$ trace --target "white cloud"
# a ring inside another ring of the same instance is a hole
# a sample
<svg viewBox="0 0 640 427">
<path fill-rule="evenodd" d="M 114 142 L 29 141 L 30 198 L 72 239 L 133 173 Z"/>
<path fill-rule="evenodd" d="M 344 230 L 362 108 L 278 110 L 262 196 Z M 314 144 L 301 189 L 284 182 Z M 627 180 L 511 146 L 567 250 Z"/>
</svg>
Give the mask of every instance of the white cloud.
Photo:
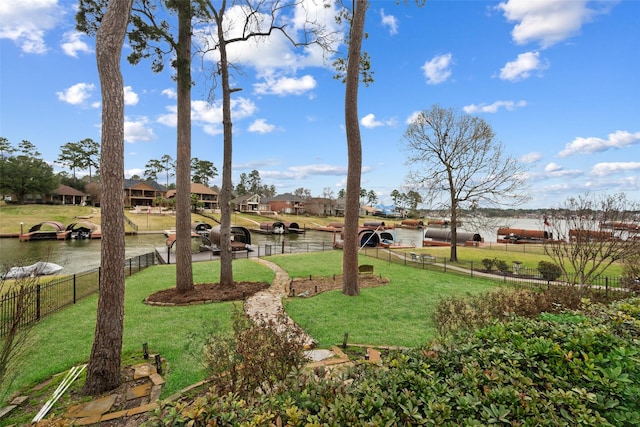
<svg viewBox="0 0 640 427">
<path fill-rule="evenodd" d="M 583 175 L 585 173 L 581 170 L 577 169 L 565 169 L 562 165 L 552 162 L 544 167 L 543 171 L 539 172 L 529 173 L 527 176 L 527 180 L 533 182 L 537 182 L 543 179 L 564 179 L 571 178 Z"/>
<path fill-rule="evenodd" d="M 82 40 L 83 35 L 85 34 L 75 31 L 64 33 L 63 38 L 63 42 L 61 45 L 62 49 L 66 55 L 71 56 L 77 59 L 79 51 L 87 54 L 92 53 L 92 50 L 87 43 Z"/>
<path fill-rule="evenodd" d="M 542 159 L 542 154 L 539 152 L 531 152 L 521 156 L 520 160 L 525 163 L 534 163 Z"/>
<path fill-rule="evenodd" d="M 326 52 L 314 43 L 301 49 L 293 46 L 290 40 L 279 31 L 273 31 L 269 37 L 253 38 L 246 42 L 230 43 L 227 48 L 228 61 L 236 66 L 247 66 L 255 68 L 259 74 L 268 74 L 276 70 L 286 70 L 290 73 L 305 67 L 327 67 Z M 324 7 L 326 2 L 313 0 L 296 1 L 297 8 L 279 9 L 278 24 L 288 25 L 289 35 L 296 41 L 303 42 L 303 28 L 309 29 L 311 27 L 321 28 L 326 37 L 324 41 L 330 44 L 335 51 L 342 40 L 342 35 L 335 21 L 336 9 L 332 1 L 328 7 Z M 227 39 L 242 36 L 247 14 L 244 6 L 235 5 L 226 10 L 225 20 Z M 212 26 L 199 28 L 194 31 L 196 45 L 214 45 L 217 38 L 217 30 Z M 263 13 L 252 15 L 254 19 L 249 26 L 249 30 L 267 30 L 272 21 L 271 16 Z M 219 51 L 211 49 L 206 58 L 216 64 L 219 58 Z M 288 17 L 286 12 L 292 12 Z"/>
<path fill-rule="evenodd" d="M 125 170 L 125 178 L 130 178 L 134 175 L 143 176 L 144 172 L 144 170 L 139 168 L 133 168 Z M 135 153 L 129 153 L 129 155 L 135 155 Z"/>
<path fill-rule="evenodd" d="M 541 63 L 539 52 L 524 52 L 526 53 L 519 54 L 516 60 L 508 63 L 500 70 L 500 79 L 514 81 L 525 79 L 531 76 L 531 72 L 540 72 L 548 68 L 548 62 Z"/>
<path fill-rule="evenodd" d="M 124 129 L 124 140 L 129 143 L 144 142 L 150 141 L 156 138 L 152 128 L 148 127 L 148 119 L 144 117 L 137 120 L 132 120 L 125 118 Z"/>
<path fill-rule="evenodd" d="M 445 82 L 451 75 L 451 71 L 449 68 L 452 63 L 452 53 L 439 55 L 426 62 L 421 68 L 427 80 L 427 84 L 437 84 Z"/>
<path fill-rule="evenodd" d="M 606 162 L 602 163 L 599 163 L 593 166 L 591 170 L 591 175 L 598 176 L 600 177 L 614 174 L 632 171 L 633 172 L 640 171 L 640 162 Z"/>
<path fill-rule="evenodd" d="M 361 119 L 361 123 L 364 127 L 369 128 L 373 128 L 377 127 L 385 125 L 383 124 L 385 123 L 375 120 L 375 115 L 370 113 Z"/>
<path fill-rule="evenodd" d="M 15 42 L 24 53 L 41 54 L 46 53 L 48 49 L 44 39 L 46 32 L 52 29 L 56 26 L 63 16 L 64 12 L 57 0 L 5 0 L 0 3 L 0 21 L 2 24 L 0 27 L 0 39 L 9 39 Z"/>
<path fill-rule="evenodd" d="M 398 25 L 396 17 L 392 15 L 385 15 L 384 11 L 382 8 L 380 11 L 381 19 L 383 26 L 385 26 L 389 28 L 389 34 L 394 35 L 398 33 Z"/>
<path fill-rule="evenodd" d="M 324 164 L 313 164 L 311 165 L 297 166 L 293 166 L 287 169 L 293 173 L 295 177 L 300 178 L 306 177 L 310 175 L 327 175 L 331 176 L 340 175 L 346 175 L 349 169 L 345 166 L 341 166 Z"/>
<path fill-rule="evenodd" d="M 176 89 L 169 88 L 161 91 L 161 93 L 171 99 L 177 99 L 177 94 L 175 90 Z"/>
<path fill-rule="evenodd" d="M 139 99 L 138 95 L 134 92 L 131 86 L 125 86 L 124 89 L 124 97 L 125 105 L 135 105 L 138 103 Z"/>
<path fill-rule="evenodd" d="M 306 75 L 299 78 L 287 77 L 274 78 L 270 76 L 265 76 L 265 82 L 255 84 L 254 87 L 257 94 L 277 95 L 282 96 L 291 94 L 296 95 L 300 95 L 314 89 L 318 84 L 312 75 Z"/>
<path fill-rule="evenodd" d="M 191 117 L 194 125 L 200 125 L 205 132 L 210 135 L 217 135 L 222 133 L 222 109 L 220 100 L 213 104 L 200 100 L 194 100 L 191 104 Z M 257 110 L 255 103 L 247 98 L 239 97 L 231 100 L 231 111 L 233 122 L 253 116 Z M 157 122 L 170 127 L 175 127 L 177 122 L 177 108 L 174 104 L 166 107 L 167 113 L 158 117 Z"/>
<path fill-rule="evenodd" d="M 602 8 L 598 10 L 588 7 L 589 0 L 546 0 L 542 1 L 520 0 L 508 0 L 499 4 L 497 8 L 502 10 L 506 19 L 510 22 L 517 22 L 512 31 L 513 40 L 518 44 L 525 44 L 531 42 L 538 42 L 542 48 L 546 48 L 571 37 L 579 33 L 581 27 L 599 13 L 606 13 L 616 2 L 591 2 L 591 5 Z"/>
<path fill-rule="evenodd" d="M 95 88 L 94 84 L 86 83 L 78 83 L 74 85 L 61 92 L 56 92 L 58 99 L 64 102 L 74 105 L 83 105 L 90 98 L 92 93 Z"/>
<path fill-rule="evenodd" d="M 634 145 L 640 142 L 640 132 L 631 133 L 627 131 L 617 131 L 608 135 L 608 139 L 603 139 L 595 137 L 587 137 L 589 138 L 578 137 L 566 145 L 564 149 L 557 155 L 560 157 L 565 157 L 576 154 L 583 154 L 601 152 L 612 148 L 617 149 L 623 148 L 629 146 Z"/>
<path fill-rule="evenodd" d="M 509 111 L 513 111 L 517 108 L 521 108 L 527 105 L 526 101 L 521 100 L 516 102 L 512 101 L 497 101 L 491 104 L 483 104 L 477 105 L 473 104 L 463 107 L 464 111 L 469 114 L 482 113 L 496 113 L 501 107 Z"/>
<path fill-rule="evenodd" d="M 558 164 L 551 162 L 553 163 L 549 163 L 545 168 L 545 172 L 550 173 L 556 172 L 562 170 L 562 166 Z"/>
<path fill-rule="evenodd" d="M 414 123 L 421 113 L 421 111 L 415 111 L 408 116 L 405 122 L 407 125 Z"/>
<path fill-rule="evenodd" d="M 370 113 L 363 117 L 360 121 L 363 127 L 369 128 L 373 128 L 383 126 L 393 126 L 397 123 L 393 118 L 385 121 L 380 121 L 376 119 L 374 114 Z"/>
<path fill-rule="evenodd" d="M 266 134 L 274 131 L 276 127 L 273 125 L 267 123 L 265 119 L 257 119 L 250 125 L 248 129 L 250 132 L 257 133 Z"/>
</svg>

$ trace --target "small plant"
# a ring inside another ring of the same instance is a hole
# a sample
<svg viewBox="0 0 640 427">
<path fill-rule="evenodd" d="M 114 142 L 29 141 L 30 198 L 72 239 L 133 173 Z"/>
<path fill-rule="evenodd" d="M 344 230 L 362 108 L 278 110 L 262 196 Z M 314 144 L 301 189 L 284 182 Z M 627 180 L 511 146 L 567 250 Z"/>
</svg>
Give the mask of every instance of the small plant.
<svg viewBox="0 0 640 427">
<path fill-rule="evenodd" d="M 215 379 L 214 384 L 220 392 L 228 392 L 237 393 L 242 396 L 250 396 L 255 393 L 271 393 L 278 383 L 283 382 L 289 374 L 301 368 L 306 361 L 304 353 L 303 331 L 287 320 L 284 312 L 280 312 L 277 319 L 261 319 L 255 322 L 237 309 L 234 318 L 234 337 L 212 336 L 205 345 L 205 363 L 209 372 Z M 286 329 L 278 325 L 289 325 Z"/>
<path fill-rule="evenodd" d="M 507 262 L 503 260 L 499 259 L 495 259 L 494 262 L 496 267 L 502 274 L 506 274 L 509 268 Z"/>
<path fill-rule="evenodd" d="M 481 261 L 485 269 L 485 270 L 490 271 L 493 269 L 494 265 L 494 259 L 485 258 Z"/>
<path fill-rule="evenodd" d="M 554 281 L 558 279 L 562 275 L 562 271 L 560 267 L 556 264 L 550 262 L 544 261 L 540 261 L 538 264 L 538 270 L 544 279 L 548 281 Z"/>
</svg>

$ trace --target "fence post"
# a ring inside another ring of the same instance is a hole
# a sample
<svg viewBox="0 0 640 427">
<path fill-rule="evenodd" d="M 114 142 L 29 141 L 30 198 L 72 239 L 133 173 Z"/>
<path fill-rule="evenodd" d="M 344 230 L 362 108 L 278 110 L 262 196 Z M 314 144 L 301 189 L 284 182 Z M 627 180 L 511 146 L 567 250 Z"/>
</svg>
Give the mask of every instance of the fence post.
<svg viewBox="0 0 640 427">
<path fill-rule="evenodd" d="M 77 275 L 75 273 L 73 276 L 73 304 L 75 304 L 77 300 L 77 294 L 76 279 Z"/>
<path fill-rule="evenodd" d="M 41 286 L 39 282 L 36 286 L 36 319 L 40 321 L 41 301 Z"/>
<path fill-rule="evenodd" d="M 447 266 L 446 262 L 447 262 L 446 256 L 443 261 L 444 269 L 445 274 L 447 270 Z"/>
<path fill-rule="evenodd" d="M 470 277 L 473 278 L 473 261 L 471 261 L 471 266 Z"/>
<path fill-rule="evenodd" d="M 605 294 L 608 298 L 609 294 L 609 280 L 608 276 L 606 277 L 605 278 Z"/>
<path fill-rule="evenodd" d="M 285 252 L 285 245 L 284 238 L 281 243 L 281 248 L 282 246 L 281 253 L 284 254 Z"/>
</svg>

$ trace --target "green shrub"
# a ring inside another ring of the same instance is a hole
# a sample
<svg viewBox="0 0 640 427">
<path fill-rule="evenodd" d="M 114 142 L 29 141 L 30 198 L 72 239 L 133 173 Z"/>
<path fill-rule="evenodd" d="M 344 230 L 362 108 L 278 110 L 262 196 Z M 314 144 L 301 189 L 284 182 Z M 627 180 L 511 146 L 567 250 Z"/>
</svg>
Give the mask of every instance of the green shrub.
<svg viewBox="0 0 640 427">
<path fill-rule="evenodd" d="M 540 290 L 501 290 L 472 296 L 468 294 L 465 298 L 454 297 L 443 299 L 438 305 L 431 316 L 439 334 L 443 336 L 462 329 L 472 329 L 485 326 L 496 320 L 506 320 L 513 316 L 534 317 L 542 313 L 558 313 L 580 309 L 585 299 L 593 303 L 606 303 L 630 297 L 627 292 L 610 290 L 606 292 L 600 289 L 583 286 L 550 285 Z"/>
<path fill-rule="evenodd" d="M 447 426 L 500 424 L 504 425 L 555 426 L 561 425 L 638 426 L 640 422 L 640 298 L 616 303 L 612 307 L 590 304 L 581 322 L 559 322 L 520 318 L 455 335 L 442 342 L 432 342 L 419 349 L 391 352 L 384 360 L 384 368 L 364 362 L 355 363 L 354 367 L 331 371 L 309 370 L 293 379 L 289 377 L 285 387 L 278 387 L 275 394 L 254 395 L 249 401 L 234 394 L 208 395 L 191 403 L 174 403 L 159 409 L 153 425 L 185 425 L 301 426 L 428 425 Z"/>
<path fill-rule="evenodd" d="M 498 270 L 502 273 L 505 274 L 508 270 L 508 265 L 506 261 L 499 259 L 495 259 L 495 265 Z"/>
<path fill-rule="evenodd" d="M 554 281 L 558 279 L 562 274 L 561 267 L 551 262 L 543 261 L 538 262 L 538 270 L 544 279 L 548 281 Z"/>
<path fill-rule="evenodd" d="M 241 396 L 245 397 L 254 393 L 269 393 L 291 373 L 300 369 L 306 361 L 304 353 L 303 331 L 294 325 L 284 330 L 276 325 L 285 324 L 286 314 L 280 311 L 277 319 L 262 319 L 254 322 L 238 309 L 234 313 L 233 326 L 234 332 L 233 337 L 226 337 L 221 334 L 211 334 L 206 340 L 203 354 L 205 367 L 218 394 L 237 393 Z"/>
<path fill-rule="evenodd" d="M 485 269 L 485 270 L 490 271 L 493 269 L 494 263 L 494 259 L 486 258 L 485 258 L 481 261 Z"/>
</svg>

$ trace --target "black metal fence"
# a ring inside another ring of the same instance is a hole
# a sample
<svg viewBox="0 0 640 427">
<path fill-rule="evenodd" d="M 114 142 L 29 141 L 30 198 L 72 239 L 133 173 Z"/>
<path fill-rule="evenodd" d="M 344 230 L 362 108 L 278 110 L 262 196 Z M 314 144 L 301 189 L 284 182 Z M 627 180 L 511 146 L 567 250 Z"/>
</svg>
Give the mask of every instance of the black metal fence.
<svg viewBox="0 0 640 427">
<path fill-rule="evenodd" d="M 89 271 L 47 280 L 42 284 L 38 278 L 31 278 L 19 279 L 11 284 L 11 288 L 0 296 L 0 337 L 5 336 L 13 328 L 27 326 L 56 311 L 67 306 L 74 304 L 79 300 L 97 292 L 99 287 L 100 267 Z M 157 263 L 156 254 L 154 252 L 126 259 L 124 265 L 126 277 Z"/>
<path fill-rule="evenodd" d="M 334 248 L 333 243 L 325 241 L 311 242 L 306 241 L 302 242 L 287 242 L 283 241 L 279 244 L 264 244 L 260 246 L 252 246 L 253 252 L 242 251 L 233 254 L 235 258 L 264 257 L 281 254 L 286 254 L 312 252 L 319 252 L 333 250 Z"/>
<path fill-rule="evenodd" d="M 436 257 L 408 252 L 399 252 L 376 248 L 362 249 L 361 253 L 372 257 L 417 268 L 462 274 L 472 277 L 484 277 L 518 286 L 529 285 L 536 287 L 552 284 L 580 283 L 578 275 L 573 273 L 567 277 L 562 276 L 554 280 L 547 280 L 536 268 L 526 268 L 516 264 L 500 269 L 495 267 L 488 272 L 482 263 L 466 262 L 450 263 L 448 257 Z M 636 287 L 636 283 L 627 283 L 622 277 L 607 277 L 599 276 L 586 285 L 607 292 L 611 290 L 628 290 Z"/>
</svg>

